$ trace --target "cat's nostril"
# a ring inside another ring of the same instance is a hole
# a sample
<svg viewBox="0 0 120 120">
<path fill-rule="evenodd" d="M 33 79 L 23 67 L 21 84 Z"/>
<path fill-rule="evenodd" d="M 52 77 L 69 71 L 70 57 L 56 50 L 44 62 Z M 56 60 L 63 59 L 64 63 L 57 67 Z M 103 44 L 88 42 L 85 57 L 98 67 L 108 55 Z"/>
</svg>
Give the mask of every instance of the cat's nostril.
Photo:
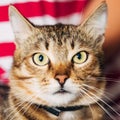
<svg viewBox="0 0 120 120">
<path fill-rule="evenodd" d="M 68 75 L 56 75 L 55 78 L 62 86 L 66 81 L 68 79 Z"/>
</svg>

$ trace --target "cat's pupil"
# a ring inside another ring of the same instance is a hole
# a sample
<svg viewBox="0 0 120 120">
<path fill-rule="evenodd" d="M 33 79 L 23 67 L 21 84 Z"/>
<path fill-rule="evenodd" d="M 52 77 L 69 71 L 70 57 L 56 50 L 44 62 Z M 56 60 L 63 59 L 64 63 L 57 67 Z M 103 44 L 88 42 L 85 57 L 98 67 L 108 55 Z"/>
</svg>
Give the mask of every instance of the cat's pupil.
<svg viewBox="0 0 120 120">
<path fill-rule="evenodd" d="M 81 54 L 79 52 L 77 55 L 78 60 L 79 59 L 81 59 Z"/>
<path fill-rule="evenodd" d="M 43 55 L 40 55 L 39 57 L 39 61 L 42 62 L 44 58 Z"/>
</svg>

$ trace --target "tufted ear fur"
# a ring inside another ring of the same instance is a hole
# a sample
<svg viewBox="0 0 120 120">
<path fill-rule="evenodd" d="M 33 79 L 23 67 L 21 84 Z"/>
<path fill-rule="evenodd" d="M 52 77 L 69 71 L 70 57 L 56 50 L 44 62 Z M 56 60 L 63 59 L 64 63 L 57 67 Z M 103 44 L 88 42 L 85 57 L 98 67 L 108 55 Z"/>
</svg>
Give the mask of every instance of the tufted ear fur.
<svg viewBox="0 0 120 120">
<path fill-rule="evenodd" d="M 86 35 L 87 33 L 88 35 L 96 40 L 95 42 L 97 43 L 98 42 L 103 43 L 104 41 L 104 35 L 106 26 L 107 18 L 107 4 L 104 2 L 102 2 L 98 8 L 80 25 L 80 27 L 84 32 L 85 30 Z"/>
<path fill-rule="evenodd" d="M 23 17 L 20 13 L 14 6 L 10 5 L 9 8 L 9 16 L 10 22 L 12 26 L 14 34 L 15 34 L 16 42 L 19 44 L 23 43 L 23 41 L 29 37 L 32 33 L 34 27 L 33 26 L 29 21 L 28 23 L 28 20 Z"/>
</svg>

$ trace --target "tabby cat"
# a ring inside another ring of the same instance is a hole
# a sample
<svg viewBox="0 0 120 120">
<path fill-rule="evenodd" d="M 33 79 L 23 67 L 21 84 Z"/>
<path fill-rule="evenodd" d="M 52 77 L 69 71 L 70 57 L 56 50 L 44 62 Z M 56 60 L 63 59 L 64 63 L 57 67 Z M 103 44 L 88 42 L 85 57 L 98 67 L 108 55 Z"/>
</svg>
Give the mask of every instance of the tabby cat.
<svg viewBox="0 0 120 120">
<path fill-rule="evenodd" d="M 100 102 L 104 93 L 105 88 L 106 84 L 103 73 L 103 62 L 104 54 L 102 49 L 102 45 L 104 41 L 104 36 L 106 23 L 107 11 L 107 6 L 105 2 L 102 2 L 98 8 L 80 25 L 65 25 L 61 24 L 45 26 L 36 26 L 32 24 L 25 18 L 12 6 L 9 7 L 9 15 L 13 30 L 15 35 L 15 39 L 16 49 L 14 55 L 14 59 L 12 67 L 10 74 L 10 91 L 8 97 L 4 103 L 1 103 L 0 114 L 0 120 L 103 120 L 104 113 L 102 109 L 103 107 Z M 104 79 L 98 79 L 102 77 Z"/>
</svg>

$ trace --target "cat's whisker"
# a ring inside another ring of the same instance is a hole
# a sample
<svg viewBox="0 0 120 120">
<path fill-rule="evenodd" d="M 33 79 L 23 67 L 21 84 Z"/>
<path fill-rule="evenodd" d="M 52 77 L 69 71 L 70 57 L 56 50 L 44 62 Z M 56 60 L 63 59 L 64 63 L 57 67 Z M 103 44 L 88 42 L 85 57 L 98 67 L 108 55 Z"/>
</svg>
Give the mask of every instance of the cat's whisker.
<svg viewBox="0 0 120 120">
<path fill-rule="evenodd" d="M 14 119 L 17 113 L 16 112 L 18 107 L 16 108 L 13 107 L 13 109 L 11 106 L 12 112 L 9 112 L 11 113 L 7 116 L 6 120 L 9 120 L 10 117 L 10 120 Z M 20 106 L 23 105 L 22 102 Z M 12 116 L 12 117 L 11 118 L 11 116 Z"/>
<path fill-rule="evenodd" d="M 92 105 L 89 105 L 90 111 L 91 109 L 92 119 L 95 120 L 93 119 L 94 113 L 94 111 L 92 107 L 90 106 Z"/>
<path fill-rule="evenodd" d="M 13 107 L 15 106 L 13 105 L 11 105 L 11 107 L 6 109 L 6 111 L 11 111 L 9 110 L 15 109 L 11 112 L 9 113 L 11 114 L 8 114 L 6 119 L 8 119 L 13 113 L 14 115 L 14 112 L 18 109 Z M 22 102 L 18 102 L 17 104 L 16 102 L 16 106 L 18 106 L 18 107 L 22 105 L 23 103 Z"/>
<path fill-rule="evenodd" d="M 31 103 L 26 103 L 23 108 L 22 103 L 21 106 L 22 106 L 20 110 L 19 110 L 15 113 L 14 114 L 12 118 L 9 120 L 14 120 L 14 118 L 18 115 L 16 114 L 20 114 L 18 113 L 22 111 L 21 110 L 28 108 L 29 110 L 30 104 Z M 16 109 L 20 107 L 18 105 L 18 107 Z M 30 98 L 29 101 L 31 100 Z M 23 104 L 24 104 L 24 103 L 23 102 Z M 27 111 L 27 110 L 26 109 L 26 111 Z"/>
<path fill-rule="evenodd" d="M 97 78 L 98 80 L 99 81 L 112 82 L 116 83 L 120 83 L 120 80 L 119 82 L 120 77 L 119 79 L 118 79 L 107 77 L 96 77 L 96 79 L 89 78 L 86 80 L 90 81 L 88 80 L 96 81 Z"/>
<path fill-rule="evenodd" d="M 14 105 L 10 107 L 9 110 L 9 111 L 12 110 L 12 112 L 11 112 L 7 115 L 6 120 L 10 120 L 8 119 L 12 116 L 14 116 L 15 112 L 16 110 L 17 112 L 17 108 L 14 108 Z M 18 106 L 23 104 L 21 103 L 19 103 Z"/>
<path fill-rule="evenodd" d="M 115 79 L 113 80 L 106 80 L 106 82 L 109 82 L 120 83 L 120 81 L 118 80 L 115 81 Z"/>
<path fill-rule="evenodd" d="M 105 93 L 104 98 L 106 99 L 113 103 L 115 105 L 119 107 L 120 109 L 120 105 L 116 104 L 112 99 L 106 96 L 106 94 L 111 95 L 113 95 L 104 90 L 104 95 Z M 87 87 L 93 90 L 95 90 L 95 92 L 99 93 L 103 90 L 96 88 L 96 87 L 84 84 L 82 85 L 86 87 Z M 102 93 L 103 93 L 103 92 L 102 91 Z"/>
<path fill-rule="evenodd" d="M 95 76 L 96 78 L 100 78 L 100 79 L 105 80 L 103 78 L 116 79 L 112 77 L 108 77 L 108 76 Z M 92 77 L 92 76 L 91 76 Z M 94 77 L 94 76 L 93 77 Z"/>
<path fill-rule="evenodd" d="M 31 106 L 33 103 L 31 102 L 35 99 L 35 95 L 34 98 L 33 96 L 31 100 L 30 98 L 28 105 L 27 103 L 26 106 L 23 108 L 25 109 L 23 113 L 22 112 L 23 116 Z"/>
<path fill-rule="evenodd" d="M 94 115 L 94 114 L 92 109 L 90 105 L 88 105 L 91 111 L 92 116 L 92 120 Z M 79 93 L 81 97 L 82 95 L 82 97 L 85 96 L 81 93 L 83 92 Z M 79 85 L 79 87 L 82 87 L 82 85 Z M 83 103 L 82 101 L 81 104 Z"/>
<path fill-rule="evenodd" d="M 88 91 L 86 89 L 82 87 L 81 89 L 81 93 L 82 92 L 86 95 L 96 103 L 101 107 L 101 110 L 102 108 L 104 112 L 109 115 L 109 117 L 113 119 L 114 120 L 115 120 L 115 117 L 106 110 L 99 102 L 87 93 L 84 91 Z"/>
<path fill-rule="evenodd" d="M 13 108 L 10 108 L 13 107 L 15 106 L 13 105 L 12 104 L 11 107 L 9 108 L 8 108 L 4 111 L 8 111 L 12 109 Z M 17 106 L 21 104 L 21 102 L 18 102 L 16 105 Z"/>
<path fill-rule="evenodd" d="M 84 88 L 82 89 L 84 89 L 89 93 L 95 97 L 96 98 L 103 103 L 115 113 L 119 116 L 120 116 L 120 114 L 108 104 L 103 100 L 99 97 L 95 95 L 95 94 Z"/>
<path fill-rule="evenodd" d="M 24 102 L 22 102 L 21 101 L 16 104 L 16 108 L 14 108 L 14 105 L 10 107 L 13 107 L 14 110 L 12 112 L 10 112 L 10 114 L 7 116 L 6 120 L 9 119 L 10 116 L 12 116 L 12 118 L 10 120 L 14 119 L 16 115 L 18 114 L 19 111 L 17 110 L 20 106 L 23 106 Z M 28 100 L 28 101 L 31 100 L 31 98 L 32 96 L 30 96 L 29 98 L 26 98 L 26 100 Z M 16 111 L 18 111 L 16 114 Z M 12 108 L 11 109 L 12 109 Z M 22 108 L 21 108 L 22 109 Z M 13 115 L 13 116 L 12 115 Z"/>
</svg>

